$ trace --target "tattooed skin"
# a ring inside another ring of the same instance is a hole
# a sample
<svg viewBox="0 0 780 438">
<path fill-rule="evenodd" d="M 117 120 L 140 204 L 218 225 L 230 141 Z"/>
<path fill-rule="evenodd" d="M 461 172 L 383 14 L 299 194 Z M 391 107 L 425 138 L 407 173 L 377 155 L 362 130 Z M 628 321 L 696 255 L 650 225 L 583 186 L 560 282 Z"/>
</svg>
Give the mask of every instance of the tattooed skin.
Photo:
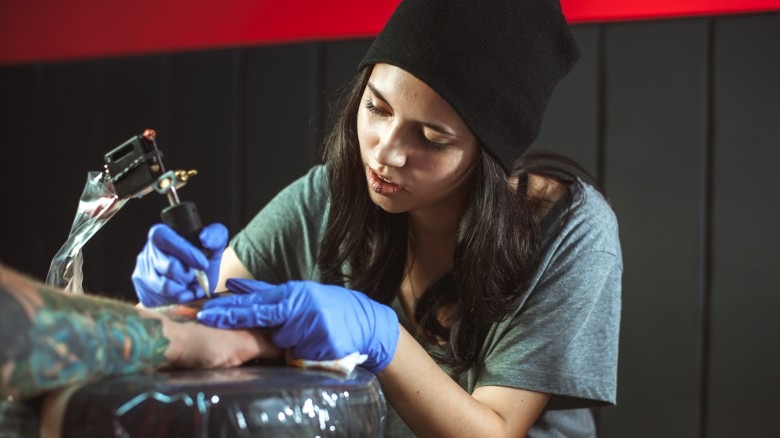
<svg viewBox="0 0 780 438">
<path fill-rule="evenodd" d="M 162 334 L 162 324 L 159 319 L 142 317 L 131 305 L 103 298 L 68 294 L 30 280 L 0 265 L 0 333 L 3 337 L 0 349 L 0 395 L 23 399 L 71 383 L 96 377 L 157 369 L 165 363 L 165 352 L 169 342 Z"/>
</svg>

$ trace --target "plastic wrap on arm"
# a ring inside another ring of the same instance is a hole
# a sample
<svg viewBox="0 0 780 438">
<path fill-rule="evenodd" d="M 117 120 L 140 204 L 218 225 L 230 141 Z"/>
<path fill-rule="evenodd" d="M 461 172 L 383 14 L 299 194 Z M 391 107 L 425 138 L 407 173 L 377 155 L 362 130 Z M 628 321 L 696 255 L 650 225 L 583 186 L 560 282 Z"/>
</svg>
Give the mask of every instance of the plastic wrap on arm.
<svg viewBox="0 0 780 438">
<path fill-rule="evenodd" d="M 125 376 L 102 380 L 81 388 L 70 399 L 62 426 L 62 436 L 176 436 L 211 437 L 272 436 L 277 437 L 332 436 L 379 437 L 383 435 L 386 404 L 378 381 L 372 373 L 359 368 L 347 376 L 329 372 L 274 366 L 252 366 L 233 369 L 198 371 L 183 371 Z"/>
<path fill-rule="evenodd" d="M 88 172 L 86 184 L 80 199 L 76 215 L 67 240 L 53 259 L 48 273 L 46 283 L 73 293 L 82 293 L 83 276 L 82 272 L 83 258 L 81 250 L 84 245 L 127 201 L 127 199 L 119 199 L 113 187 L 102 172 Z"/>
<path fill-rule="evenodd" d="M 39 417 L 39 409 L 34 402 L 25 402 L 7 399 L 9 400 L 0 400 L 0 437 L 36 437 L 40 428 Z"/>
</svg>

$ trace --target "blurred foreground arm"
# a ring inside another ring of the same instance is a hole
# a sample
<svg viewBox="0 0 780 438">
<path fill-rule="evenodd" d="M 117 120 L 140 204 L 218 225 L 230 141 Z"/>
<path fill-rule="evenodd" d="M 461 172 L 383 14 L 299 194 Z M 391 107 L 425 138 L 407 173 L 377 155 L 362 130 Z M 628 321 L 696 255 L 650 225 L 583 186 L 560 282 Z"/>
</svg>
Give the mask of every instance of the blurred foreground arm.
<svg viewBox="0 0 780 438">
<path fill-rule="evenodd" d="M 217 330 L 192 322 L 177 322 L 159 313 L 137 308 L 125 303 L 93 296 L 67 294 L 37 282 L 0 265 L 0 396 L 24 399 L 72 383 L 102 376 L 154 370 L 165 367 L 208 368 L 236 366 L 255 358 L 278 358 L 282 355 L 268 340 L 267 335 L 254 331 L 233 331 Z"/>
</svg>

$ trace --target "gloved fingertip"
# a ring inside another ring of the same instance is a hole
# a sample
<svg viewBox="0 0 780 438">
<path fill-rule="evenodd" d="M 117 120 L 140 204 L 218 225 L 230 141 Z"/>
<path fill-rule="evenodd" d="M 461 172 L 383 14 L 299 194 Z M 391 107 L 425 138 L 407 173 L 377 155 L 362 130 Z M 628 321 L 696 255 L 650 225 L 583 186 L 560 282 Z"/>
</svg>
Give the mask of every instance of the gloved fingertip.
<svg viewBox="0 0 780 438">
<path fill-rule="evenodd" d="M 221 252 L 227 245 L 229 233 L 227 227 L 220 223 L 212 223 L 202 229 L 199 235 L 199 238 L 203 247 L 214 252 Z"/>
<path fill-rule="evenodd" d="M 198 321 L 210 326 L 218 328 L 230 329 L 241 328 L 246 328 L 246 324 L 243 323 L 240 314 L 236 314 L 233 309 L 215 308 L 213 309 L 203 309 L 198 312 L 196 316 Z"/>
<path fill-rule="evenodd" d="M 163 223 L 158 223 L 151 226 L 148 232 L 147 236 L 149 240 L 154 242 L 155 240 L 160 238 L 168 233 L 173 231 L 169 226 Z"/>
<path fill-rule="evenodd" d="M 197 320 L 202 323 L 211 326 L 216 326 L 216 321 L 218 314 L 211 310 L 199 310 L 196 315 Z"/>
<path fill-rule="evenodd" d="M 197 299 L 198 299 L 197 295 L 190 291 L 185 291 L 175 296 L 175 300 L 180 304 L 183 304 L 188 303 Z"/>
</svg>

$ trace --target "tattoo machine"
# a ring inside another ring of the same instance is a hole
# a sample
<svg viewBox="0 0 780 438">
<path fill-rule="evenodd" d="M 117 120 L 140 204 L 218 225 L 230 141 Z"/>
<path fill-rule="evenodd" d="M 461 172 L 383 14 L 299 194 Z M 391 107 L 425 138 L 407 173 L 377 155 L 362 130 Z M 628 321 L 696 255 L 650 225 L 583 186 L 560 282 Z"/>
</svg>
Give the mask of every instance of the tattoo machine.
<svg viewBox="0 0 780 438">
<path fill-rule="evenodd" d="M 153 191 L 166 196 L 170 205 L 161 211 L 162 222 L 169 226 L 176 232 L 209 256 L 209 252 L 200 245 L 199 234 L 204 227 L 196 206 L 193 202 L 180 200 L 177 190 L 185 185 L 189 178 L 198 174 L 195 170 L 184 171 L 184 170 L 166 171 L 162 161 L 162 153 L 158 148 L 156 142 L 156 131 L 147 128 L 142 134 L 134 136 L 105 155 L 105 171 L 113 184 L 119 199 L 140 198 Z M 195 270 L 197 281 L 208 297 L 210 297 L 209 279 L 203 271 Z"/>
</svg>

